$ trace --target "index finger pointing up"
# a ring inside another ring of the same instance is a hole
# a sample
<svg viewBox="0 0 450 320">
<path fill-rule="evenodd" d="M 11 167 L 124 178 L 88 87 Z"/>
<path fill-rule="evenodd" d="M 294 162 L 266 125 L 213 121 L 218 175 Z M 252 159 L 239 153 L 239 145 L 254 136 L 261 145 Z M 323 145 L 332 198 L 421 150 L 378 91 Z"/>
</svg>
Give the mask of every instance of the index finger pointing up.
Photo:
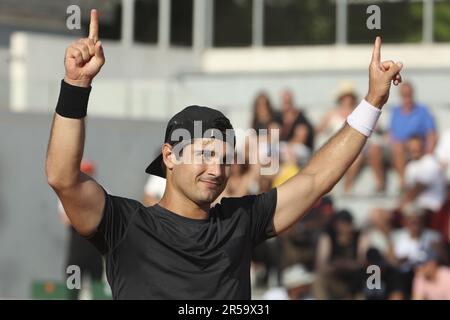
<svg viewBox="0 0 450 320">
<path fill-rule="evenodd" d="M 378 35 L 375 40 L 375 42 L 372 55 L 372 63 L 380 63 L 381 61 L 381 52 L 380 54 L 381 48 L 381 39 Z"/>
<path fill-rule="evenodd" d="M 98 13 L 96 9 L 92 9 L 91 12 L 90 21 L 89 34 L 88 38 L 94 41 L 94 43 L 97 42 L 98 38 Z"/>
</svg>

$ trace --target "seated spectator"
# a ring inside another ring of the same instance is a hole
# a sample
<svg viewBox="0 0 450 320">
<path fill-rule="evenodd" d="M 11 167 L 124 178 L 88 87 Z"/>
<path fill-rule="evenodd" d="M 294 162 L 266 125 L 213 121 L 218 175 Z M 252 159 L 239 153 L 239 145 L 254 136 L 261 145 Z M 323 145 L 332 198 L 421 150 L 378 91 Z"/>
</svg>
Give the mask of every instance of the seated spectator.
<svg viewBox="0 0 450 320">
<path fill-rule="evenodd" d="M 412 281 L 414 274 L 414 269 L 421 261 L 425 252 L 432 250 L 436 252 L 442 253 L 441 240 L 439 233 L 425 227 L 424 220 L 425 214 L 424 210 L 413 204 L 410 204 L 403 209 L 403 219 L 404 227 L 398 230 L 393 233 L 392 240 L 394 247 L 394 254 L 396 259 L 396 263 L 402 283 L 402 290 L 403 294 L 406 299 L 410 299 Z"/>
<path fill-rule="evenodd" d="M 405 185 L 404 173 L 406 161 L 405 145 L 409 138 L 415 136 L 419 136 L 425 140 L 425 153 L 432 153 L 435 147 L 437 141 L 436 126 L 435 122 L 427 106 L 414 102 L 414 92 L 412 84 L 408 82 L 404 82 L 400 87 L 401 105 L 394 107 L 391 116 L 389 132 L 390 140 L 392 164 L 398 174 L 400 182 L 400 187 L 403 189 Z"/>
<path fill-rule="evenodd" d="M 356 297 L 361 291 L 365 273 L 362 267 L 362 263 L 358 259 L 357 253 L 358 251 L 359 233 L 355 228 L 353 224 L 353 218 L 350 212 L 346 210 L 341 210 L 334 215 L 332 221 L 331 228 L 322 234 L 319 240 L 318 247 L 316 269 L 319 274 L 316 284 L 316 297 L 319 299 L 351 299 Z"/>
<path fill-rule="evenodd" d="M 378 266 L 380 278 L 375 281 L 379 282 L 378 286 L 370 287 L 366 285 L 364 289 L 364 295 L 366 300 L 401 300 L 405 298 L 402 292 L 402 284 L 395 266 L 391 265 L 377 248 L 369 248 L 366 253 L 364 266 L 367 271 L 370 266 Z"/>
<path fill-rule="evenodd" d="M 424 250 L 433 250 L 437 252 L 442 252 L 439 250 L 441 237 L 436 231 L 426 228 L 424 224 L 424 210 L 414 204 L 410 204 L 403 209 L 403 221 L 404 227 L 398 230 L 394 231 L 393 236 L 394 253 L 397 261 L 402 269 L 410 270 L 418 263 L 423 255 Z"/>
<path fill-rule="evenodd" d="M 245 159 L 245 163 L 240 164 L 237 160 L 237 155 L 233 164 L 231 164 L 230 175 L 226 186 L 224 190 L 220 196 L 216 199 L 212 205 L 219 203 L 223 197 L 241 197 L 250 194 L 257 194 L 259 191 L 258 179 L 259 173 L 259 166 L 256 164 L 252 164 L 248 163 L 248 159 L 249 158 Z"/>
<path fill-rule="evenodd" d="M 374 174 L 376 183 L 376 192 L 380 193 L 384 192 L 385 186 L 385 179 L 381 131 L 379 125 L 372 135 L 365 147 L 363 151 L 353 163 L 347 172 L 344 178 L 344 194 L 350 194 L 355 180 L 366 158 Z M 316 129 L 316 134 L 322 134 L 326 141 L 341 129 L 347 118 L 356 106 L 358 101 L 358 97 L 351 83 L 343 83 L 337 95 L 336 102 L 336 107 L 326 113 L 320 122 Z"/>
<path fill-rule="evenodd" d="M 321 234 L 329 223 L 334 213 L 334 210 L 332 200 L 328 195 L 319 200 L 303 218 L 279 236 L 280 240 L 282 243 L 282 268 L 284 268 L 299 263 L 312 270 L 315 266 L 316 256 L 316 250 L 318 241 Z"/>
<path fill-rule="evenodd" d="M 450 183 L 447 187 L 447 195 L 446 200 L 444 204 L 437 214 L 433 214 L 431 222 L 431 228 L 437 231 L 441 234 L 443 244 L 445 248 L 445 253 L 444 262 L 445 260 L 448 264 L 450 260 Z"/>
<path fill-rule="evenodd" d="M 274 119 L 274 112 L 270 100 L 266 92 L 260 92 L 256 97 L 253 104 L 253 117 L 251 126 L 259 135 L 259 130 L 264 129 L 268 129 L 269 125 Z"/>
<path fill-rule="evenodd" d="M 374 208 L 369 215 L 369 227 L 362 233 L 358 247 L 359 253 L 358 251 L 359 259 L 362 261 L 366 259 L 367 253 L 370 249 L 378 251 L 382 258 L 386 263 L 395 264 L 395 258 L 393 249 L 392 236 L 393 229 L 391 221 L 391 212 L 388 210 L 380 208 Z"/>
<path fill-rule="evenodd" d="M 433 214 L 439 211 L 444 203 L 446 196 L 446 185 L 444 176 L 438 161 L 434 154 L 425 153 L 425 147 L 422 138 L 418 136 L 414 136 L 408 139 L 407 148 L 411 161 L 407 164 L 405 172 L 406 191 L 400 202 L 400 210 L 407 204 L 412 202 L 416 202 L 417 206 L 427 212 L 427 225 L 428 227 Z"/>
<path fill-rule="evenodd" d="M 314 130 L 312 125 L 306 116 L 303 110 L 298 110 L 295 105 L 292 92 L 289 90 L 285 90 L 282 94 L 281 119 L 281 125 L 280 140 L 291 142 L 300 143 L 308 147 L 310 151 L 314 150 Z"/>
<path fill-rule="evenodd" d="M 254 285 L 259 288 L 264 288 L 276 286 L 281 286 L 281 243 L 277 236 L 263 242 L 254 248 L 252 259 L 252 271 L 254 275 Z"/>
<path fill-rule="evenodd" d="M 433 251 L 427 252 L 425 260 L 417 267 L 413 282 L 413 291 L 412 296 L 414 300 L 450 300 L 450 268 L 439 264 L 439 258 Z"/>
<path fill-rule="evenodd" d="M 285 182 L 290 178 L 296 175 L 300 169 L 299 165 L 297 164 L 297 160 L 294 151 L 289 144 L 284 144 L 279 147 L 281 148 L 280 152 L 280 156 L 281 160 L 280 167 L 277 173 L 274 178 L 272 187 L 275 188 L 279 186 Z"/>
</svg>

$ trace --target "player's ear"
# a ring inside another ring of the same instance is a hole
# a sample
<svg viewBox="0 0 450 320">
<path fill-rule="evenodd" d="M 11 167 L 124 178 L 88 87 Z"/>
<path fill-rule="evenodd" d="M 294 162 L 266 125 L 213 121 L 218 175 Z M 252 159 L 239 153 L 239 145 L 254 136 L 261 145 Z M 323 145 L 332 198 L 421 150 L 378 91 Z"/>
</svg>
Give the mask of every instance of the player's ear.
<svg viewBox="0 0 450 320">
<path fill-rule="evenodd" d="M 175 164 L 176 160 L 173 150 L 172 146 L 169 144 L 168 143 L 164 143 L 162 147 L 162 154 L 163 162 L 167 170 L 172 170 Z"/>
</svg>

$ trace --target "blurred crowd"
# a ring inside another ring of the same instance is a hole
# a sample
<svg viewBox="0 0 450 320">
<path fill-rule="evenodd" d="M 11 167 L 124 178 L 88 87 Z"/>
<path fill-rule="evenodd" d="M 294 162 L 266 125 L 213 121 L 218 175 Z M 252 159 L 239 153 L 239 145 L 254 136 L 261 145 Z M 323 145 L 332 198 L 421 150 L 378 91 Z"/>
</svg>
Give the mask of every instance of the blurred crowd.
<svg viewBox="0 0 450 320">
<path fill-rule="evenodd" d="M 387 127 L 378 126 L 359 156 L 344 176 L 342 184 L 343 195 L 353 195 L 355 181 L 364 165 L 373 172 L 373 196 L 384 196 L 387 190 L 386 171 L 392 169 L 397 177 L 398 190 L 394 191 L 396 204 L 391 208 L 372 208 L 363 227 L 356 227 L 353 213 L 348 209 L 336 207 L 331 195 L 327 195 L 318 201 L 306 216 L 286 232 L 261 244 L 255 249 L 251 274 L 254 290 L 266 299 L 450 299 L 450 206 L 448 165 L 450 158 L 450 130 L 439 135 L 434 117 L 427 105 L 417 102 L 414 98 L 414 86 L 406 81 L 399 88 L 400 104 L 393 107 Z M 280 108 L 275 108 L 268 93 L 259 92 L 254 99 L 251 127 L 256 131 L 252 138 L 258 147 L 256 151 L 250 150 L 251 141 L 247 140 L 242 149 L 243 164 L 232 164 L 229 182 L 221 197 L 236 197 L 264 192 L 283 183 L 302 169 L 320 145 L 339 130 L 361 99 L 350 84 L 343 84 L 336 95 L 335 106 L 325 113 L 318 123 L 311 122 L 305 110 L 297 105 L 293 93 L 286 89 L 280 94 Z M 151 175 L 145 187 L 145 205 L 153 205 L 164 193 L 165 180 Z M 279 170 L 273 175 L 260 175 L 263 158 L 279 162 Z M 250 152 L 258 152 L 259 163 L 249 162 Z M 270 142 L 275 132 L 280 139 L 276 148 Z"/>
</svg>

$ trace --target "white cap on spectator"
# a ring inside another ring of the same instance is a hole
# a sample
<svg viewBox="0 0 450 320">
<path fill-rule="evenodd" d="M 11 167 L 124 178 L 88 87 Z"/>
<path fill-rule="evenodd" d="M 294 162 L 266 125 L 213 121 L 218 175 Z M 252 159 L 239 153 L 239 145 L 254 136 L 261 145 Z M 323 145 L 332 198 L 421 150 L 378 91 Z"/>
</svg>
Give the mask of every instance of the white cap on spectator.
<svg viewBox="0 0 450 320">
<path fill-rule="evenodd" d="M 282 280 L 284 287 L 288 289 L 293 288 L 304 285 L 308 285 L 313 283 L 315 279 L 315 275 L 312 273 L 307 271 L 305 267 L 299 263 L 288 268 L 283 271 Z"/>
</svg>

